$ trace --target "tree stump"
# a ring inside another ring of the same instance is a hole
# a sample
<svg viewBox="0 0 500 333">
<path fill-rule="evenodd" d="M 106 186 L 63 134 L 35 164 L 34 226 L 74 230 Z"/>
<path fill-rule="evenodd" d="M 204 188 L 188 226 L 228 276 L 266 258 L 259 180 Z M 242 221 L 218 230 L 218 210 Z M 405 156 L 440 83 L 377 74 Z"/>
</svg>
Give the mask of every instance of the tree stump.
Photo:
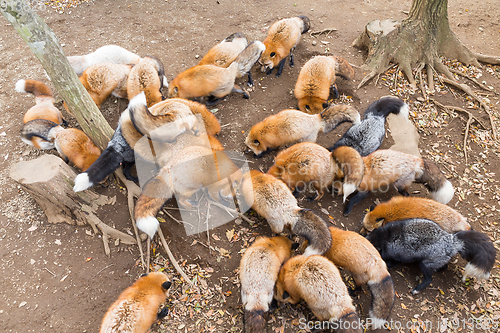
<svg viewBox="0 0 500 333">
<path fill-rule="evenodd" d="M 109 203 L 109 198 L 89 190 L 75 193 L 73 189 L 76 172 L 60 158 L 53 155 L 48 154 L 34 160 L 20 162 L 14 165 L 10 171 L 10 177 L 16 181 L 22 188 L 32 196 L 46 214 L 49 223 L 60 223 L 64 222 L 73 225 L 81 225 L 90 224 L 97 234 L 97 228 L 101 230 L 106 254 L 110 253 L 107 241 L 108 237 L 115 238 L 126 244 L 137 244 L 136 240 L 132 237 L 107 225 L 98 218 L 94 213 L 98 207 Z"/>
</svg>

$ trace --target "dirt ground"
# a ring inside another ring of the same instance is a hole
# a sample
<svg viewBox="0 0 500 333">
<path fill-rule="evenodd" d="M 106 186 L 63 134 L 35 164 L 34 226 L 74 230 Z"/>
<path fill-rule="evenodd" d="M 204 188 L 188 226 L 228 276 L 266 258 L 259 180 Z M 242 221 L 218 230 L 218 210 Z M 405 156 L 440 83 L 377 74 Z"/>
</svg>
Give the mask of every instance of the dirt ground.
<svg viewBox="0 0 500 333">
<path fill-rule="evenodd" d="M 265 117 L 286 108 L 296 108 L 296 101 L 292 93 L 300 68 L 311 56 L 328 53 L 338 55 L 360 67 L 366 55 L 350 46 L 371 19 L 404 19 L 412 1 L 377 0 L 253 1 L 102 0 L 84 3 L 60 13 L 51 8 L 38 12 L 59 38 L 66 55 L 86 54 L 106 44 L 117 44 L 140 55 L 155 55 L 163 61 L 168 79 L 197 63 L 197 58 L 230 34 L 239 31 L 245 33 L 249 40 L 263 40 L 270 25 L 278 19 L 306 14 L 312 21 L 312 32 L 335 27 L 335 32 L 315 38 L 308 34 L 304 35 L 295 52 L 295 68 L 286 65 L 282 77 L 266 76 L 256 67 L 252 70 L 256 84 L 249 101 L 234 93 L 212 109 L 223 126 L 219 139 L 228 150 L 245 151 L 244 139 L 251 126 Z M 144 272 L 137 247 L 111 243 L 111 257 L 105 256 L 101 238 L 87 227 L 48 224 L 38 205 L 8 177 L 10 167 L 21 160 L 29 160 L 46 153 L 27 146 L 19 138 L 23 114 L 34 102 L 33 97 L 13 91 L 18 79 L 37 79 L 50 84 L 40 64 L 13 28 L 2 16 L 0 20 L 0 165 L 1 188 L 0 241 L 0 330 L 4 332 L 96 332 L 107 309 L 120 293 Z M 409 94 L 403 78 L 393 69 L 375 86 L 373 82 L 359 90 L 355 88 L 365 73 L 357 67 L 355 82 L 340 81 L 339 88 L 343 102 L 349 101 L 362 112 L 368 104 L 382 96 L 397 93 L 410 105 L 411 117 L 420 134 L 420 149 L 422 156 L 437 161 L 457 190 L 449 205 L 468 217 L 474 229 L 489 234 L 499 249 L 500 175 L 499 144 L 492 140 L 486 112 L 475 109 L 462 93 L 442 86 L 432 97 L 443 104 L 468 108 L 486 126 L 486 130 L 474 122 L 468 139 L 469 161 L 465 166 L 462 149 L 466 115 L 437 110 L 423 99 L 420 92 Z M 251 225 L 238 219 L 211 231 L 209 251 L 205 233 L 187 237 L 183 227 L 164 215 L 162 226 L 173 253 L 191 278 L 196 278 L 197 288 L 190 288 L 178 278 L 161 247 L 154 241 L 152 270 L 162 269 L 176 277 L 167 303 L 172 313 L 152 328 L 152 332 L 242 332 L 241 301 L 237 273 L 242 249 L 247 247 L 257 235 L 272 235 L 266 222 L 249 213 L 255 223 Z M 421 278 L 418 267 L 406 266 L 391 270 L 397 293 L 397 299 L 390 318 L 404 327 L 393 325 L 392 330 L 410 332 L 407 326 L 428 321 L 425 327 L 417 327 L 412 331 L 495 331 L 495 319 L 500 322 L 500 266 L 497 260 L 489 281 L 462 283 L 461 278 L 465 260 L 453 259 L 446 271 L 435 274 L 432 285 L 416 297 L 408 294 Z M 500 56 L 500 7 L 497 0 L 448 0 L 450 26 L 463 42 L 474 51 Z M 318 203 L 300 198 L 300 206 L 313 209 L 333 225 L 357 231 L 365 209 L 377 199 L 386 200 L 398 192 L 392 191 L 380 196 L 372 195 L 356 207 L 348 218 L 341 216 L 341 198 L 327 195 Z M 104 222 L 124 231 L 132 230 L 123 189 L 115 183 L 107 188 L 95 187 L 96 191 L 117 199 L 115 204 L 103 207 L 97 214 Z M 283 305 L 268 316 L 270 332 L 306 332 L 299 324 L 299 319 L 315 320 L 306 305 Z M 500 68 L 491 67 L 467 70 L 500 93 Z M 110 98 L 100 109 L 114 129 L 120 113 L 126 108 L 126 101 Z M 499 96 L 472 85 L 488 102 L 495 114 L 496 126 L 500 129 Z M 369 290 L 365 288 L 354 300 L 361 318 L 366 318 L 370 302 Z M 319 137 L 318 143 L 328 148 L 350 125 L 344 124 L 331 133 Z M 249 154 L 250 167 L 265 170 L 272 164 L 275 152 L 257 160 Z M 425 188 L 415 184 L 412 189 L 416 195 L 426 196 Z M 381 147 L 388 148 L 392 143 L 389 136 Z M 71 126 L 77 126 L 75 118 L 67 116 Z M 467 326 L 476 320 L 484 326 Z M 174 201 L 167 207 L 177 207 Z"/>
</svg>

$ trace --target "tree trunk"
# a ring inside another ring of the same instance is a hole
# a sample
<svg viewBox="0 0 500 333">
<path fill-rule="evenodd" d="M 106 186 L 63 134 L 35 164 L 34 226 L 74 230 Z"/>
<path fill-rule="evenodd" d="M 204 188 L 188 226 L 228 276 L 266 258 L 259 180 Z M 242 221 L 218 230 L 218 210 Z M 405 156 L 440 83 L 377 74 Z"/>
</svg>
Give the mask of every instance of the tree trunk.
<svg viewBox="0 0 500 333">
<path fill-rule="evenodd" d="M 448 0 L 413 0 L 408 17 L 400 22 L 390 20 L 369 22 L 365 28 L 365 32 L 353 42 L 353 46 L 368 49 L 368 56 L 363 67 L 372 71 L 361 81 L 359 88 L 373 77 L 382 73 L 388 68 L 390 62 L 396 63 L 405 74 L 411 84 L 415 87 L 415 80 L 412 73 L 412 67 L 419 66 L 421 70 L 427 64 L 428 80 L 432 80 L 433 69 L 444 74 L 450 79 L 455 80 L 452 74 L 439 58 L 441 55 L 464 63 L 479 66 L 478 60 L 484 62 L 494 64 L 500 64 L 500 57 L 485 56 L 473 53 L 465 47 L 451 30 L 449 24 L 447 10 Z"/>
<path fill-rule="evenodd" d="M 134 238 L 107 225 L 94 214 L 98 207 L 109 203 L 109 198 L 89 190 L 77 193 L 72 190 L 76 175 L 72 168 L 65 163 L 62 159 L 50 154 L 46 154 L 34 160 L 20 162 L 12 166 L 9 176 L 16 181 L 23 189 L 31 195 L 40 206 L 46 215 L 49 223 L 64 223 L 82 225 L 90 224 L 96 233 L 99 228 L 102 233 L 106 255 L 110 253 L 107 242 L 108 236 L 118 239 L 126 244 L 138 244 Z"/>
<path fill-rule="evenodd" d="M 0 7 L 2 14 L 19 33 L 39 60 L 58 92 L 66 103 L 84 131 L 101 150 L 105 149 L 114 131 L 109 125 L 81 83 L 65 56 L 57 38 L 54 33 L 45 23 L 29 6 L 25 0 L 2 0 Z"/>
</svg>

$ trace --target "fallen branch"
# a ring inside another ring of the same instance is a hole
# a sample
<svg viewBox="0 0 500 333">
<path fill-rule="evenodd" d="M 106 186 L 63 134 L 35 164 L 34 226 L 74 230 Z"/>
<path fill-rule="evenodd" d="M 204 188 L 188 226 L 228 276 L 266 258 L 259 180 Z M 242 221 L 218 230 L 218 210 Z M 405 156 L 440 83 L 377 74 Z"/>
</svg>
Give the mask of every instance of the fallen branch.
<svg viewBox="0 0 500 333">
<path fill-rule="evenodd" d="M 486 112 L 488 114 L 491 126 L 494 141 L 495 140 L 497 140 L 496 128 L 495 127 L 492 115 L 488 106 L 472 91 L 470 87 L 465 84 L 461 84 L 457 82 L 444 77 L 441 79 L 446 83 L 462 90 L 467 94 L 480 103 L 480 107 L 481 105 Z"/>
<path fill-rule="evenodd" d="M 318 31 L 310 32 L 310 35 L 313 37 L 320 35 L 324 33 L 326 33 L 327 37 L 330 33 L 337 31 L 339 29 L 333 28 L 329 28 Z"/>
<path fill-rule="evenodd" d="M 174 267 L 184 280 L 190 284 L 192 286 L 194 286 L 194 284 L 184 272 L 176 260 L 169 248 L 162 231 L 160 226 L 157 231 L 160 237 L 161 242 L 165 249 L 168 255 L 168 256 Z"/>
</svg>

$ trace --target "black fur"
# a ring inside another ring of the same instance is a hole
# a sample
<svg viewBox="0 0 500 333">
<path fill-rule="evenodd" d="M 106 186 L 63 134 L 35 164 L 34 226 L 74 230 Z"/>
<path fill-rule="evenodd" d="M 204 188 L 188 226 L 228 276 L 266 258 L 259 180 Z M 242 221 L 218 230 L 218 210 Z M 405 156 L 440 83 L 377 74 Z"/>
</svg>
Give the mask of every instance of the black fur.
<svg viewBox="0 0 500 333">
<path fill-rule="evenodd" d="M 310 20 L 307 16 L 301 15 L 300 15 L 296 17 L 298 17 L 302 19 L 304 23 L 304 27 L 301 33 L 303 34 L 309 31 L 310 27 L 311 27 Z"/>
<path fill-rule="evenodd" d="M 157 313 L 157 318 L 160 319 L 161 319 L 167 316 L 169 312 L 169 309 L 166 307 L 164 307 L 161 311 Z"/>
<path fill-rule="evenodd" d="M 223 40 L 225 42 L 231 42 L 235 39 L 240 38 L 246 38 L 244 34 L 240 32 L 237 32 L 230 35 Z"/>
<path fill-rule="evenodd" d="M 59 125 L 51 121 L 43 119 L 37 119 L 26 122 L 21 129 L 21 137 L 26 138 L 24 139 L 30 140 L 34 137 L 38 137 L 46 141 L 50 142 L 49 134 L 51 129 Z"/>
<path fill-rule="evenodd" d="M 349 128 L 342 138 L 337 141 L 329 150 L 332 151 L 336 148 L 342 146 L 348 146 L 357 150 L 361 156 L 366 156 L 378 149 L 382 143 L 385 135 L 385 120 L 389 113 L 399 114 L 402 108 L 405 104 L 404 100 L 394 97 L 384 97 L 374 102 L 368 107 L 360 124 L 354 125 Z"/>
<path fill-rule="evenodd" d="M 320 255 L 326 253 L 331 246 L 332 239 L 331 234 L 326 223 L 318 214 L 311 210 L 307 209 L 299 209 L 299 219 L 292 228 L 293 233 L 303 237 L 308 241 L 308 246 L 318 251 Z"/>
<path fill-rule="evenodd" d="M 122 134 L 120 125 L 119 124 L 116 130 L 106 149 L 102 153 L 99 157 L 86 171 L 89 179 L 92 184 L 96 184 L 101 182 L 109 175 L 115 171 L 123 162 L 124 165 L 124 174 L 127 179 L 134 181 L 134 177 L 131 176 L 129 171 L 131 165 L 133 165 L 135 160 L 133 151 L 126 141 Z"/>
<path fill-rule="evenodd" d="M 423 219 L 407 219 L 409 220 L 396 221 L 375 229 L 366 237 L 381 254 L 388 267 L 394 266 L 400 263 L 418 263 L 424 277 L 422 282 L 411 291 L 414 295 L 430 285 L 433 273 L 444 267 L 455 254 L 459 253 L 472 264 L 485 273 L 490 271 L 493 266 L 495 258 L 495 250 L 493 245 L 486 235 L 473 231 L 463 231 L 453 234 L 448 233 L 432 221 Z"/>
<path fill-rule="evenodd" d="M 383 280 L 376 283 L 369 283 L 372 298 L 371 307 L 371 315 L 377 318 L 387 320 L 390 314 L 394 304 L 395 292 L 394 288 L 393 281 L 390 275 L 387 275 Z"/>
</svg>

